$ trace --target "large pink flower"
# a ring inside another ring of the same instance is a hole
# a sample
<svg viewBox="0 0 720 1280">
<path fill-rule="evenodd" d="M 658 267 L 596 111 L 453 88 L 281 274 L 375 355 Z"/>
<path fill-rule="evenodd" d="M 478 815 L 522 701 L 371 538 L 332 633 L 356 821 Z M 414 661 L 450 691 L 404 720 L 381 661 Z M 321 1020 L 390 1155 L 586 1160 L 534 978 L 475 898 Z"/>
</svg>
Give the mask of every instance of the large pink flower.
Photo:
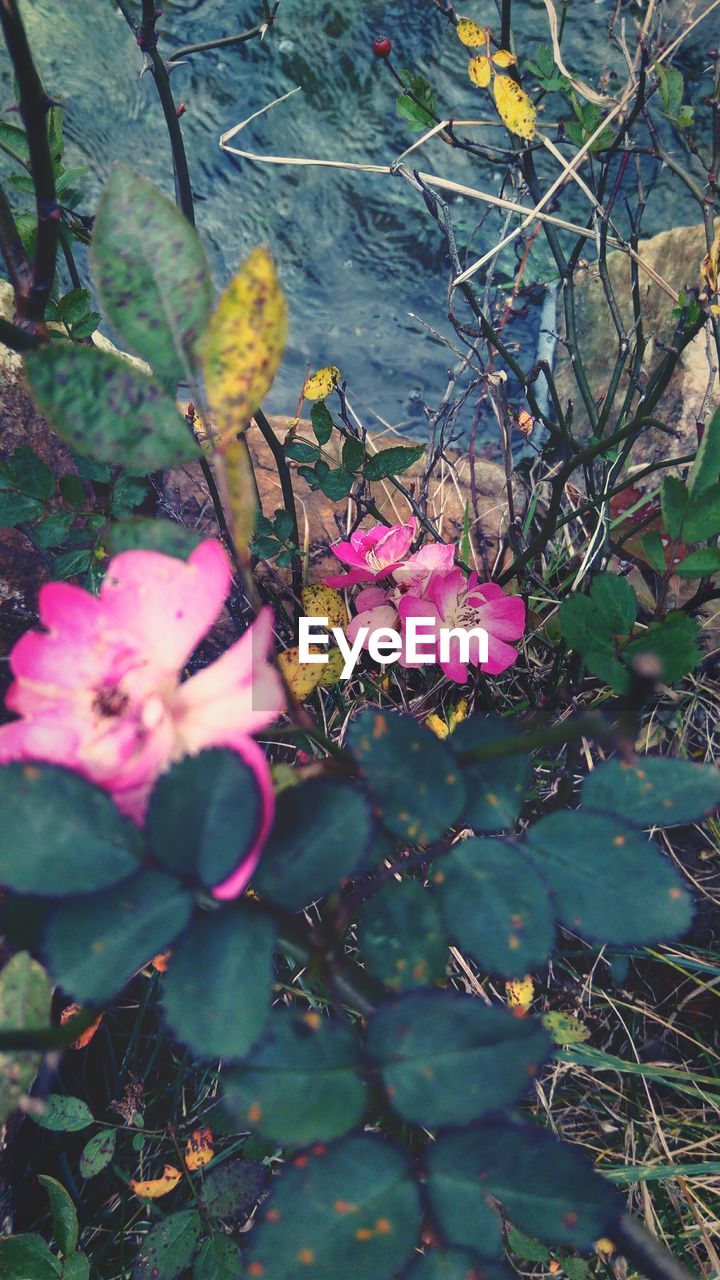
<svg viewBox="0 0 720 1280">
<path fill-rule="evenodd" d="M 500 586 L 492 582 L 480 583 L 475 572 L 467 580 L 459 567 L 448 574 L 437 573 L 431 579 L 424 599 L 409 592 L 401 599 L 398 608 L 402 620 L 424 617 L 434 622 L 438 633 L 440 627 L 472 629 L 483 628 L 488 634 L 488 661 L 482 664 L 483 670 L 490 675 L 500 674 L 517 661 L 517 651 L 509 642 L 521 638 L 525 625 L 525 604 L 519 596 L 505 595 Z M 439 660 L 439 633 L 435 649 L 435 658 L 448 678 L 458 683 L 466 683 L 468 676 L 467 665 L 459 659 L 459 639 L 450 640 L 450 660 L 445 662 Z M 470 640 L 469 660 L 474 665 L 480 665 L 480 648 L 478 638 Z M 423 641 L 423 648 L 432 649 L 431 637 Z"/>
<path fill-rule="evenodd" d="M 6 706 L 22 718 L 0 728 L 0 763 L 32 759 L 74 769 L 110 793 L 121 811 L 140 825 L 144 821 L 151 791 L 160 774 L 181 758 L 213 746 L 233 749 L 255 773 L 261 800 L 258 827 L 251 850 L 229 878 L 212 891 L 217 898 L 237 897 L 249 880 L 273 821 L 274 803 L 269 767 L 264 752 L 250 735 L 273 722 L 284 706 L 281 680 L 266 659 L 272 640 L 272 613 L 265 608 L 248 631 L 215 663 L 182 683 L 180 677 L 187 660 L 217 619 L 231 586 L 231 565 L 220 544 L 209 539 L 196 548 L 187 562 L 152 551 L 128 551 L 110 561 L 98 598 L 74 585 L 53 582 L 40 588 L 39 616 L 46 630 L 27 632 L 13 648 L 9 661 L 15 679 L 6 696 Z"/>
<path fill-rule="evenodd" d="M 429 543 L 410 556 L 403 564 L 393 571 L 393 578 L 403 591 L 408 590 L 421 597 L 425 595 L 433 574 L 438 573 L 445 575 L 453 570 L 456 551 L 456 544 Z"/>
<path fill-rule="evenodd" d="M 335 544 L 331 549 L 340 561 L 349 567 L 348 573 L 329 576 L 323 579 L 324 584 L 341 589 L 362 582 L 375 581 L 389 576 L 402 564 L 417 533 L 417 520 L 413 516 L 407 524 L 389 527 L 379 524 L 368 530 L 357 530 L 348 541 Z"/>
</svg>

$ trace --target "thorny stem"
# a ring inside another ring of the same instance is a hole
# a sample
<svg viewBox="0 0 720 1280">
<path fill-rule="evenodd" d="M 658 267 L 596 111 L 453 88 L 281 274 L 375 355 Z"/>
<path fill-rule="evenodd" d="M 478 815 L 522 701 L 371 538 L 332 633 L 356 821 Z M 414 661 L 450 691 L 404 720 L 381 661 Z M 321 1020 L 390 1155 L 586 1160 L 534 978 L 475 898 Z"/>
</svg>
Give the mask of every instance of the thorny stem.
<svg viewBox="0 0 720 1280">
<path fill-rule="evenodd" d="M 281 444 L 262 410 L 258 410 L 255 416 L 255 422 L 273 457 L 278 473 L 285 510 L 292 520 L 291 538 L 296 547 L 299 548 L 299 536 L 297 512 L 290 470 Z M 291 570 L 292 588 L 297 604 L 301 602 L 303 583 L 302 562 L 299 550 L 293 553 Z"/>
<path fill-rule="evenodd" d="M 243 32 L 235 35 L 211 39 L 179 47 L 170 53 L 168 61 L 173 63 L 189 57 L 194 54 L 217 49 L 225 49 L 239 45 L 258 37 L 262 38 L 273 25 L 279 8 L 280 0 L 276 0 L 266 17 L 262 22 Z"/>
</svg>

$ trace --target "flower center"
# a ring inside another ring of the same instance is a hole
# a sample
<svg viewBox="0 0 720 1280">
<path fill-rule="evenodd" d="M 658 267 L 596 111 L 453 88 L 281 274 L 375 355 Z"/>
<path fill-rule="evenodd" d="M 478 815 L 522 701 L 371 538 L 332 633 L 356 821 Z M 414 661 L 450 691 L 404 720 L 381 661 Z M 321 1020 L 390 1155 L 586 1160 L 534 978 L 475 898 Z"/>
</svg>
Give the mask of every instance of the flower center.
<svg viewBox="0 0 720 1280">
<path fill-rule="evenodd" d="M 373 571 L 378 572 L 384 568 L 384 565 L 379 558 L 374 550 L 371 550 L 367 553 L 366 558 L 368 565 Z"/>
<path fill-rule="evenodd" d="M 93 711 L 100 716 L 107 717 L 118 717 L 124 714 L 129 706 L 130 700 L 127 694 L 122 692 L 116 687 L 109 687 L 98 690 L 93 702 Z"/>
</svg>

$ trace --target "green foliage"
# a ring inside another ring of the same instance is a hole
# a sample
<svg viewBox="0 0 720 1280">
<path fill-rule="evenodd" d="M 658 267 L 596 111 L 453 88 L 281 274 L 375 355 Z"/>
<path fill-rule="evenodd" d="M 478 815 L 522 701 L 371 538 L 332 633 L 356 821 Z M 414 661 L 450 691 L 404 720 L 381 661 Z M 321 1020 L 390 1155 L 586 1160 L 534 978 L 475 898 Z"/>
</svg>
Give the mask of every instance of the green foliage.
<svg viewBox="0 0 720 1280">
<path fill-rule="evenodd" d="M 564 121 L 566 135 L 578 148 L 583 147 L 597 130 L 603 119 L 603 110 L 594 103 L 586 102 L 581 102 L 576 93 L 571 89 L 568 96 L 575 115 L 575 120 Z M 602 130 L 590 147 L 592 153 L 599 152 L 610 146 L 613 140 L 612 129 L 608 126 Z"/>
<path fill-rule="evenodd" d="M 55 1132 L 79 1132 L 93 1123 L 93 1116 L 84 1100 L 74 1097 L 50 1093 L 43 1101 L 42 1109 L 31 1114 L 34 1122 L 42 1128 Z"/>
<path fill-rule="evenodd" d="M 546 45 L 540 45 L 536 51 L 534 60 L 528 60 L 525 65 L 530 73 L 536 77 L 545 92 L 561 92 L 569 96 L 572 88 L 570 80 L 562 73 L 558 69 L 555 63 L 552 49 Z"/>
<path fill-rule="evenodd" d="M 90 1138 L 80 1155 L 79 1166 L 80 1173 L 83 1178 L 91 1178 L 97 1176 L 109 1165 L 115 1153 L 117 1137 L 117 1130 L 113 1129 L 101 1130 Z"/>
<path fill-rule="evenodd" d="M 394 1004 L 386 1004 L 369 1019 L 367 1038 L 369 1053 L 378 1064 L 393 1108 L 406 1120 L 433 1128 L 451 1125 L 462 1125 L 514 1103 L 527 1088 L 528 1082 L 551 1051 L 550 1037 L 540 1023 L 530 1018 L 518 1019 L 505 1009 L 489 1008 L 478 1000 L 448 992 L 412 992 Z"/>
<path fill-rule="evenodd" d="M 202 1186 L 201 1203 L 203 1213 L 215 1224 L 239 1227 L 244 1223 L 265 1185 L 267 1172 L 263 1165 L 247 1159 L 239 1158 L 227 1160 L 213 1168 L 207 1173 Z"/>
<path fill-rule="evenodd" d="M 48 1175 L 39 1175 L 38 1180 L 47 1190 L 50 1200 L 53 1228 L 53 1232 L 59 1251 L 64 1255 L 72 1254 L 77 1246 L 79 1233 L 78 1218 L 74 1203 L 64 1186 L 54 1178 Z"/>
<path fill-rule="evenodd" d="M 286 1010 L 271 1013 L 260 1039 L 247 1062 L 232 1067 L 224 1076 L 224 1098 L 227 1106 L 236 1114 L 240 1127 L 248 1126 L 284 1146 L 304 1145 L 316 1140 L 328 1141 L 340 1137 L 360 1123 L 366 1106 L 366 1089 L 358 1074 L 358 1041 L 349 1027 L 312 1013 L 299 1016 Z"/>
<path fill-rule="evenodd" d="M 481 1265 L 476 1255 L 464 1249 L 452 1249 L 444 1250 L 433 1248 L 430 1252 L 416 1259 L 406 1274 L 408 1280 L 510 1280 L 514 1273 L 508 1268 L 500 1264 L 488 1264 L 484 1259 Z"/>
<path fill-rule="evenodd" d="M 243 903 L 232 909 L 224 909 L 199 916 L 174 949 L 171 966 L 165 977 L 162 998 L 167 1018 L 174 1034 L 198 1056 L 206 1058 L 237 1058 L 245 1055 L 260 1033 L 269 1008 L 272 954 L 275 936 L 272 922 Z"/>
<path fill-rule="evenodd" d="M 3 811 L 3 822 L 0 831 L 0 855 L 4 885 L 19 892 L 53 896 L 87 893 L 118 883 L 137 869 L 141 845 L 136 828 L 120 814 L 107 793 L 87 782 L 77 774 L 53 766 L 22 764 L 11 764 L 0 769 L 0 801 Z"/>
<path fill-rule="evenodd" d="M 175 1213 L 166 1217 L 146 1234 L 140 1246 L 132 1269 L 132 1280 L 174 1280 L 191 1265 L 203 1231 L 203 1221 L 195 1209 Z"/>
<path fill-rule="evenodd" d="M 717 769 L 692 763 L 688 761 L 657 757 L 644 757 L 631 765 L 612 760 L 598 766 L 588 776 L 583 784 L 582 799 L 586 807 L 615 814 L 622 819 L 646 827 L 657 824 L 665 826 L 696 821 L 720 805 L 720 775 Z"/>
<path fill-rule="evenodd" d="M 0 971 L 0 1031 L 41 1030 L 49 1026 L 52 988 L 44 968 L 24 950 L 11 957 Z M 0 1052 L 0 1126 L 15 1108 L 21 1097 L 29 1091 L 41 1062 L 41 1054 L 28 1050 L 19 1049 L 11 1052 Z"/>
<path fill-rule="evenodd" d="M 658 77 L 660 95 L 665 112 L 671 121 L 683 130 L 694 123 L 694 108 L 689 105 L 683 105 L 685 86 L 683 74 L 679 69 L 660 63 L 656 63 L 654 69 Z"/>
<path fill-rule="evenodd" d="M 185 422 L 175 405 L 158 384 L 126 360 L 90 347 L 58 345 L 44 348 L 27 356 L 26 369 L 33 398 L 50 423 L 72 448 L 102 462 L 122 463 L 135 473 L 146 473 L 190 461 L 198 452 Z"/>
<path fill-rule="evenodd" d="M 415 844 L 426 844 L 440 836 L 451 827 L 460 814 L 465 801 L 465 787 L 455 760 L 447 745 L 409 718 L 377 711 L 365 711 L 352 722 L 348 736 L 348 745 L 358 763 L 374 804 L 374 811 L 385 827 L 394 834 Z"/>
<path fill-rule="evenodd" d="M 343 1139 L 327 1148 L 322 1143 L 297 1159 L 276 1181 L 274 1193 L 262 1208 L 260 1224 L 253 1233 L 247 1266 L 270 1280 L 297 1280 L 300 1266 L 312 1272 L 315 1280 L 338 1280 L 338 1259 L 342 1259 L 343 1280 L 372 1280 L 393 1274 L 406 1260 L 417 1239 L 421 1215 L 419 1197 L 404 1156 L 378 1136 L 360 1135 Z"/>
<path fill-rule="evenodd" d="M 294 528 L 293 518 L 283 507 L 275 510 L 273 521 L 261 515 L 256 518 L 255 534 L 251 546 L 252 555 L 264 560 L 275 560 L 277 567 L 284 568 L 290 566 L 294 554 L 298 552 L 297 544 L 291 538 Z"/>
<path fill-rule="evenodd" d="M 426 131 L 436 123 L 437 111 L 435 92 L 425 77 L 406 69 L 401 72 L 401 78 L 408 90 L 399 95 L 396 102 L 397 110 L 401 117 L 417 132 Z"/>
<path fill-rule="evenodd" d="M 688 493 L 694 499 L 716 483 L 720 474 L 720 408 L 717 408 L 706 426 L 694 461 L 689 472 L 687 482 Z"/>
<path fill-rule="evenodd" d="M 420 883 L 414 880 L 391 881 L 383 890 L 375 895 L 364 905 L 358 923 L 358 943 L 370 973 L 385 984 L 390 990 L 399 993 L 418 987 L 440 984 L 445 977 L 448 963 L 448 945 L 444 922 L 436 898 Z"/>
<path fill-rule="evenodd" d="M 398 445 L 383 449 L 376 453 L 369 456 L 363 470 L 364 478 L 370 481 L 377 481 L 401 474 L 407 470 L 422 457 L 425 451 L 425 445 L 402 446 Z"/>
<path fill-rule="evenodd" d="M 128 348 L 148 361 L 158 377 L 174 391 L 176 384 L 199 371 L 199 343 L 210 320 L 213 292 L 208 263 L 200 241 L 181 211 L 151 183 L 125 166 L 117 166 L 112 173 L 97 208 L 91 251 L 93 274 L 105 315 Z"/>
<path fill-rule="evenodd" d="M 200 540 L 197 534 L 170 520 L 137 517 L 131 520 L 120 520 L 108 526 L 105 537 L 108 553 L 113 556 L 129 550 L 144 549 L 157 551 L 186 560 L 198 544 Z"/>
<path fill-rule="evenodd" d="M 0 1273 L 9 1280 L 61 1280 L 63 1268 L 60 1260 L 54 1256 L 40 1234 L 29 1233 L 24 1235 L 3 1237 L 0 1241 Z"/>
<path fill-rule="evenodd" d="M 469 758 L 474 750 L 518 737 L 518 732 L 500 720 L 475 716 L 457 725 L 448 741 L 448 745 L 460 762 L 467 796 L 463 817 L 476 831 L 487 832 L 506 830 L 514 825 L 526 794 L 530 776 L 529 757 L 523 752 L 473 764 Z"/>
<path fill-rule="evenodd" d="M 319 445 L 322 446 L 328 442 L 331 436 L 333 429 L 333 421 L 330 413 L 324 400 L 314 402 L 311 408 L 311 421 L 314 434 Z"/>
<path fill-rule="evenodd" d="M 205 1240 L 198 1250 L 193 1265 L 192 1280 L 236 1280 L 242 1269 L 242 1252 L 233 1239 L 216 1231 L 212 1236 Z"/>
</svg>

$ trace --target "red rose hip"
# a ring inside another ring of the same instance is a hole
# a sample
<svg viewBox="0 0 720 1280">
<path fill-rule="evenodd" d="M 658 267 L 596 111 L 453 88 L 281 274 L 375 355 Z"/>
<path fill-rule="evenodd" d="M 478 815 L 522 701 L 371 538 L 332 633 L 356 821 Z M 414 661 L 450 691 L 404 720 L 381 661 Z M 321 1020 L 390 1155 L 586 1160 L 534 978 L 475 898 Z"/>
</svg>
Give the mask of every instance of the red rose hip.
<svg viewBox="0 0 720 1280">
<path fill-rule="evenodd" d="M 372 44 L 373 53 L 380 58 L 386 58 L 390 56 L 392 49 L 392 41 L 386 36 L 380 36 L 375 38 Z"/>
</svg>

